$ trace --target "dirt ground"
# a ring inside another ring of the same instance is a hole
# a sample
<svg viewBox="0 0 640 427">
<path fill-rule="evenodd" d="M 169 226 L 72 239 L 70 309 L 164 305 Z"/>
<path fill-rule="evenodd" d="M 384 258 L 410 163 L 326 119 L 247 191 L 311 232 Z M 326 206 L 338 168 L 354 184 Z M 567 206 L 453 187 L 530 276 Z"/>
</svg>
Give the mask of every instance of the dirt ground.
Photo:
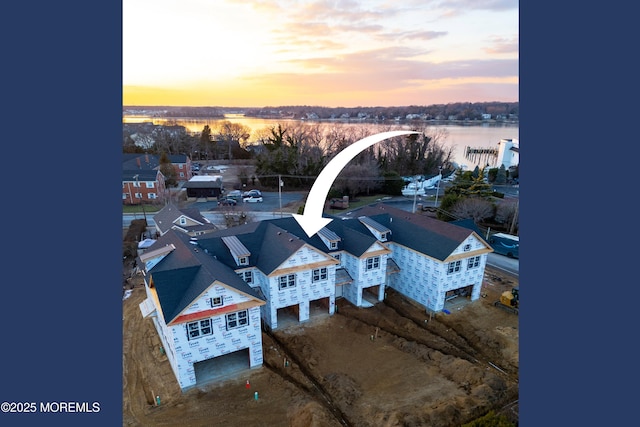
<svg viewBox="0 0 640 427">
<path fill-rule="evenodd" d="M 200 385 L 181 393 L 151 320 L 142 318 L 138 305 L 146 297 L 141 277 L 134 277 L 130 296 L 123 300 L 123 426 L 289 426 L 294 427 L 325 426 L 458 426 L 476 419 L 491 410 L 506 415 L 517 425 L 518 415 L 518 316 L 492 306 L 501 292 L 519 284 L 517 278 L 487 267 L 481 297 L 478 301 L 458 301 L 461 305 L 450 310 L 450 314 L 438 313 L 430 318 L 425 311 L 390 289 L 385 300 L 371 308 L 356 308 L 343 298 L 337 301 L 338 313 L 272 332 L 263 331 L 264 364 L 260 368 L 245 370 L 233 378 L 217 383 Z M 160 405 L 156 404 L 154 396 L 160 396 Z"/>
</svg>

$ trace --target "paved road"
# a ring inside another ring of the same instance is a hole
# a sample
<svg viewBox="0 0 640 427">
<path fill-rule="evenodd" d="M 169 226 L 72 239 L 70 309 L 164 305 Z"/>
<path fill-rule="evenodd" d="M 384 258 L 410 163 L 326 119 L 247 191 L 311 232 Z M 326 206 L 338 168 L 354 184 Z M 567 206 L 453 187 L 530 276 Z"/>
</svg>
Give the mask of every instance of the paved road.
<svg viewBox="0 0 640 427">
<path fill-rule="evenodd" d="M 263 202 L 247 203 L 239 202 L 235 209 L 238 210 L 243 209 L 248 211 L 261 212 L 279 212 L 280 206 L 284 207 L 289 203 L 301 201 L 306 197 L 307 192 L 282 192 L 280 196 L 278 192 L 262 192 Z M 188 207 L 197 207 L 202 213 L 209 212 L 216 212 L 228 210 L 228 207 L 218 207 L 216 200 L 209 202 L 193 202 L 188 205 Z"/>
</svg>

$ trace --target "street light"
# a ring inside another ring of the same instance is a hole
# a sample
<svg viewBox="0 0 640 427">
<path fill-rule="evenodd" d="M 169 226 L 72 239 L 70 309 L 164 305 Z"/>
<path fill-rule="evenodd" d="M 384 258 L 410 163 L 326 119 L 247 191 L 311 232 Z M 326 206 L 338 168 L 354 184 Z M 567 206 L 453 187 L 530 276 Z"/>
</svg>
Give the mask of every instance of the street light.
<svg viewBox="0 0 640 427">
<path fill-rule="evenodd" d="M 437 182 L 437 189 L 436 193 L 435 206 L 433 206 L 437 209 L 438 204 L 437 206 L 439 191 L 439 185 L 442 177 L 441 173 L 442 169 L 442 166 L 439 166 L 439 178 Z"/>
</svg>

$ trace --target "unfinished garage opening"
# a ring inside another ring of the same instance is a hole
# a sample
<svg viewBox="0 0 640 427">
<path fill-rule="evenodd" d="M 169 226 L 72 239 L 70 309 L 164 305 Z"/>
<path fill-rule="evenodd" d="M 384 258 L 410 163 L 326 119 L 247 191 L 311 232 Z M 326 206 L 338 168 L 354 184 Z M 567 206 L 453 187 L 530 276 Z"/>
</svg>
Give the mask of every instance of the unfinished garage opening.
<svg viewBox="0 0 640 427">
<path fill-rule="evenodd" d="M 281 329 L 293 325 L 297 325 L 299 322 L 299 304 L 290 306 L 284 307 L 277 310 L 277 329 Z"/>
<path fill-rule="evenodd" d="M 330 298 L 326 297 L 327 298 L 322 298 L 315 300 L 310 301 L 309 306 L 309 314 L 310 320 L 312 320 L 324 317 L 329 316 Z"/>
<path fill-rule="evenodd" d="M 471 302 L 471 294 L 473 289 L 473 285 L 467 286 L 448 291 L 445 295 L 445 299 L 444 308 L 450 311 L 456 310 Z"/>
<path fill-rule="evenodd" d="M 196 378 L 196 385 L 203 385 L 208 383 L 215 382 L 235 377 L 240 372 L 250 369 L 250 356 L 249 349 L 247 348 L 206 360 L 194 363 L 194 370 Z"/>
<path fill-rule="evenodd" d="M 367 305 L 368 306 L 377 304 L 379 302 L 378 297 L 380 289 L 380 285 L 369 287 L 363 289 L 362 299 L 363 301 L 363 306 Z"/>
</svg>

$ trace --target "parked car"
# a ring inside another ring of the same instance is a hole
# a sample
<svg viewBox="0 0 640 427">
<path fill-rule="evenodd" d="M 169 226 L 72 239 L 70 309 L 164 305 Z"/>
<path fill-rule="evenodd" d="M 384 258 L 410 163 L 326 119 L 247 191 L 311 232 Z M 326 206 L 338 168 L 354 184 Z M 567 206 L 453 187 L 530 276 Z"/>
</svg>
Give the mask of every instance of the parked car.
<svg viewBox="0 0 640 427">
<path fill-rule="evenodd" d="M 243 197 L 243 202 L 248 202 L 252 203 L 259 202 L 263 202 L 263 200 L 262 196 L 259 196 L 254 194 L 248 197 Z"/>
<path fill-rule="evenodd" d="M 235 199 L 239 199 L 243 197 L 243 193 L 239 190 L 232 190 L 226 194 L 226 197 L 230 197 Z"/>
<path fill-rule="evenodd" d="M 249 197 L 253 195 L 260 196 L 258 197 L 262 196 L 262 195 L 261 191 L 254 189 L 252 190 L 246 191 L 243 193 L 243 197 Z"/>
<path fill-rule="evenodd" d="M 222 197 L 218 199 L 218 206 L 234 206 L 237 204 L 237 200 L 231 197 L 225 196 L 227 197 Z"/>
<path fill-rule="evenodd" d="M 347 209 L 349 206 L 348 201 L 344 201 L 343 199 L 332 198 L 330 202 L 330 208 L 333 209 Z"/>
</svg>

